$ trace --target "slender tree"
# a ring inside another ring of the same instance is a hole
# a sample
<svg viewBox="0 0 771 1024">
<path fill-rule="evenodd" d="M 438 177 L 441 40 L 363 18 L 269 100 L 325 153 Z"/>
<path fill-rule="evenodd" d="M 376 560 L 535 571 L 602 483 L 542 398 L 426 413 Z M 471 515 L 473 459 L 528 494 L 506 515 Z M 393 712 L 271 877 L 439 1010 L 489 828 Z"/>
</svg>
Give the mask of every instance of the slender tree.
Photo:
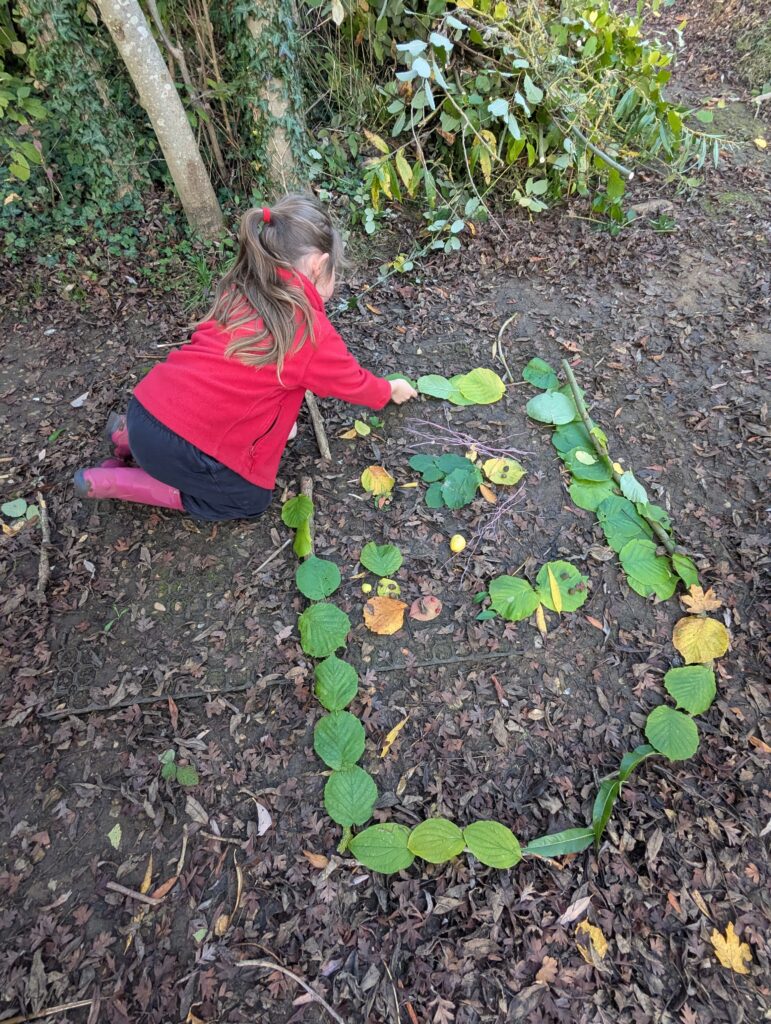
<svg viewBox="0 0 771 1024">
<path fill-rule="evenodd" d="M 125 64 L 139 96 L 139 100 L 149 117 L 189 222 L 195 231 L 207 237 L 215 237 L 222 228 L 222 213 L 183 106 L 162 56 L 137 0 L 96 0 L 102 17 Z"/>
</svg>

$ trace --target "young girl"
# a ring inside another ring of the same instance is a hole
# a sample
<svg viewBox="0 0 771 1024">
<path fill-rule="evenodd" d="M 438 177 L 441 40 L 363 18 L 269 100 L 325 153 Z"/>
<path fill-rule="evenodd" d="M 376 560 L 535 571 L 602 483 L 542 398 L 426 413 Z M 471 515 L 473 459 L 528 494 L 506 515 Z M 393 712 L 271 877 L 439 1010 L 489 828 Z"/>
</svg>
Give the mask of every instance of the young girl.
<svg viewBox="0 0 771 1024">
<path fill-rule="evenodd" d="M 288 440 L 297 432 L 295 424 L 306 389 L 323 398 L 334 397 L 378 411 L 390 400 L 400 404 L 417 395 L 407 380 L 386 381 L 360 367 L 324 314 L 324 303 L 331 298 L 342 257 L 342 243 L 326 210 L 312 197 L 288 194 L 271 208 L 250 209 L 241 220 L 238 257 L 217 288 L 213 306 L 187 343 L 154 368 L 136 387 L 125 417 L 112 414 L 106 428 L 117 456 L 98 467 L 78 470 L 74 478 L 76 493 L 83 498 L 113 498 L 178 510 L 205 521 L 258 517 L 270 503 L 280 460 Z"/>
</svg>

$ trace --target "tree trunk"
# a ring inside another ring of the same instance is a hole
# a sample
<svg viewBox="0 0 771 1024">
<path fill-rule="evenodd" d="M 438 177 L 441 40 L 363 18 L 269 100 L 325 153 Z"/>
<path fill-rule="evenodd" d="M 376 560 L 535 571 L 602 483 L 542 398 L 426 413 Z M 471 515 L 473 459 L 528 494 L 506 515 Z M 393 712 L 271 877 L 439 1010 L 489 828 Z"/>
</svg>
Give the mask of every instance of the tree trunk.
<svg viewBox="0 0 771 1024">
<path fill-rule="evenodd" d="M 207 237 L 214 237 L 222 230 L 222 213 L 182 104 L 164 61 L 137 0 L 96 0 L 102 17 L 125 64 L 139 95 L 139 99 L 151 122 L 189 222 L 194 230 Z"/>
</svg>

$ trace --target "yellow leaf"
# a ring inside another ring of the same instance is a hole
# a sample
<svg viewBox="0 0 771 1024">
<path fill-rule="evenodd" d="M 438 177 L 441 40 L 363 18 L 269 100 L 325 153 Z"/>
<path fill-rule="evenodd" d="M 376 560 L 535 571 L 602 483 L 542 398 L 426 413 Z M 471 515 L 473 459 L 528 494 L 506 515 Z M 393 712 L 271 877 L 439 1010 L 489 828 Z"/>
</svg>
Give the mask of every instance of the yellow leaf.
<svg viewBox="0 0 771 1024">
<path fill-rule="evenodd" d="M 613 464 L 613 468 L 617 473 L 622 474 L 624 471 L 623 466 L 618 462 L 614 462 Z"/>
<path fill-rule="evenodd" d="M 501 0 L 501 2 L 497 3 L 494 9 L 494 17 L 496 21 L 501 21 L 505 20 L 509 13 L 507 4 Z"/>
<path fill-rule="evenodd" d="M 379 635 L 391 635 L 398 631 L 403 626 L 406 603 L 391 597 L 374 597 L 365 604 L 363 613 L 366 626 L 373 632 Z"/>
<path fill-rule="evenodd" d="M 490 185 L 492 174 L 492 166 L 490 156 L 486 150 L 481 150 L 479 158 L 479 163 L 485 183 Z"/>
<path fill-rule="evenodd" d="M 575 453 L 576 461 L 586 466 L 596 464 L 597 460 L 593 455 L 581 449 L 577 449 Z"/>
<path fill-rule="evenodd" d="M 379 580 L 377 587 L 377 595 L 381 597 L 397 597 L 401 594 L 401 589 L 398 583 L 391 579 L 383 578 Z"/>
<path fill-rule="evenodd" d="M 389 151 L 389 148 L 386 142 L 379 136 L 364 128 L 364 134 L 371 145 L 384 155 L 388 155 Z"/>
<path fill-rule="evenodd" d="M 222 913 L 216 920 L 214 926 L 214 934 L 218 937 L 224 936 L 228 929 L 230 924 L 230 915 L 226 913 Z"/>
<path fill-rule="evenodd" d="M 151 852 L 147 865 L 144 877 L 139 889 L 139 893 L 146 894 L 149 890 L 152 882 L 153 866 L 153 857 Z"/>
<path fill-rule="evenodd" d="M 560 589 L 556 579 L 550 566 L 547 565 L 547 573 L 549 584 L 550 592 L 554 609 L 557 613 L 561 613 L 563 609 L 563 601 Z"/>
<path fill-rule="evenodd" d="M 758 137 L 754 139 L 754 143 L 758 149 L 762 151 L 767 149 L 768 143 L 766 139 L 762 137 Z"/>
<path fill-rule="evenodd" d="M 716 619 L 688 616 L 678 620 L 673 632 L 673 644 L 687 664 L 708 662 L 720 657 L 727 652 L 730 642 L 729 634 L 725 626 Z"/>
<path fill-rule="evenodd" d="M 5 206 L 12 202 L 21 198 L 21 196 L 14 192 L 10 192 L 4 199 L 3 204 Z"/>
<path fill-rule="evenodd" d="M 526 471 L 517 461 L 509 458 L 496 458 L 485 461 L 482 468 L 485 475 L 492 483 L 503 485 L 514 485 L 525 475 Z"/>
<path fill-rule="evenodd" d="M 392 729 L 389 732 L 386 737 L 380 754 L 381 758 L 386 757 L 390 750 L 395 740 L 408 721 L 410 716 L 407 715 Z"/>
<path fill-rule="evenodd" d="M 361 476 L 361 481 L 362 485 L 366 491 L 376 496 L 389 494 L 393 488 L 395 481 L 393 477 L 381 466 L 373 465 L 364 470 Z"/>
<path fill-rule="evenodd" d="M 332 0 L 331 7 L 331 17 L 336 26 L 340 26 L 345 18 L 345 10 L 341 0 Z"/>
<path fill-rule="evenodd" d="M 402 149 L 396 152 L 395 163 L 397 171 L 405 187 L 409 190 L 412 180 L 413 171 L 403 154 Z"/>
<path fill-rule="evenodd" d="M 471 462 L 474 463 L 478 460 L 478 452 L 473 448 L 472 448 L 465 453 L 464 457 Z"/>
<path fill-rule="evenodd" d="M 608 946 L 608 942 L 600 928 L 589 923 L 585 920 L 579 923 L 576 928 L 576 936 L 583 934 L 587 935 L 591 944 L 591 948 L 600 959 L 604 958 L 607 952 Z M 581 942 L 577 940 L 577 948 L 586 962 L 591 964 L 593 961 L 590 950 Z"/>
<path fill-rule="evenodd" d="M 356 430 L 352 428 L 352 429 L 346 431 L 339 435 L 338 435 L 340 439 L 351 440 L 355 440 L 359 436 Z"/>
<path fill-rule="evenodd" d="M 356 433 L 360 436 L 368 436 L 371 432 L 371 427 L 367 424 L 362 421 L 358 419 L 354 421 L 354 429 Z"/>
<path fill-rule="evenodd" d="M 733 923 L 729 922 L 726 928 L 725 938 L 715 928 L 711 935 L 711 942 L 715 950 L 716 955 L 722 966 L 740 974 L 749 974 L 749 969 L 743 962 L 752 963 L 752 956 L 749 944 L 741 942 L 735 932 Z"/>
<path fill-rule="evenodd" d="M 493 504 L 497 503 L 497 497 L 494 491 L 485 485 L 481 484 L 479 487 L 480 492 L 487 502 Z"/>
<path fill-rule="evenodd" d="M 711 588 L 704 592 L 700 586 L 692 585 L 689 590 L 689 595 L 686 595 L 681 598 L 682 602 L 686 607 L 690 614 L 695 614 L 716 610 L 722 607 L 722 602 L 714 594 L 714 590 Z"/>
<path fill-rule="evenodd" d="M 547 632 L 547 626 L 543 607 L 540 603 L 535 613 L 536 623 L 538 629 L 542 636 L 546 636 Z"/>
</svg>

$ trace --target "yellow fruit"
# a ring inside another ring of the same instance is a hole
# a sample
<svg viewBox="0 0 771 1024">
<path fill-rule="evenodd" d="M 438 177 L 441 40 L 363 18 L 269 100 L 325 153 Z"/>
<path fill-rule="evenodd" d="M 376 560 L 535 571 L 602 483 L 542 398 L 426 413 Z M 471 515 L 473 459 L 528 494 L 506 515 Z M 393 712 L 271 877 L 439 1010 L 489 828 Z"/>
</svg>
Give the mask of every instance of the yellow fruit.
<svg viewBox="0 0 771 1024">
<path fill-rule="evenodd" d="M 455 534 L 450 540 L 450 548 L 453 553 L 460 553 L 465 549 L 467 542 L 465 538 L 459 534 Z"/>
<path fill-rule="evenodd" d="M 362 593 L 367 594 L 371 593 L 373 589 L 372 585 L 368 583 L 363 583 L 361 589 Z"/>
</svg>

